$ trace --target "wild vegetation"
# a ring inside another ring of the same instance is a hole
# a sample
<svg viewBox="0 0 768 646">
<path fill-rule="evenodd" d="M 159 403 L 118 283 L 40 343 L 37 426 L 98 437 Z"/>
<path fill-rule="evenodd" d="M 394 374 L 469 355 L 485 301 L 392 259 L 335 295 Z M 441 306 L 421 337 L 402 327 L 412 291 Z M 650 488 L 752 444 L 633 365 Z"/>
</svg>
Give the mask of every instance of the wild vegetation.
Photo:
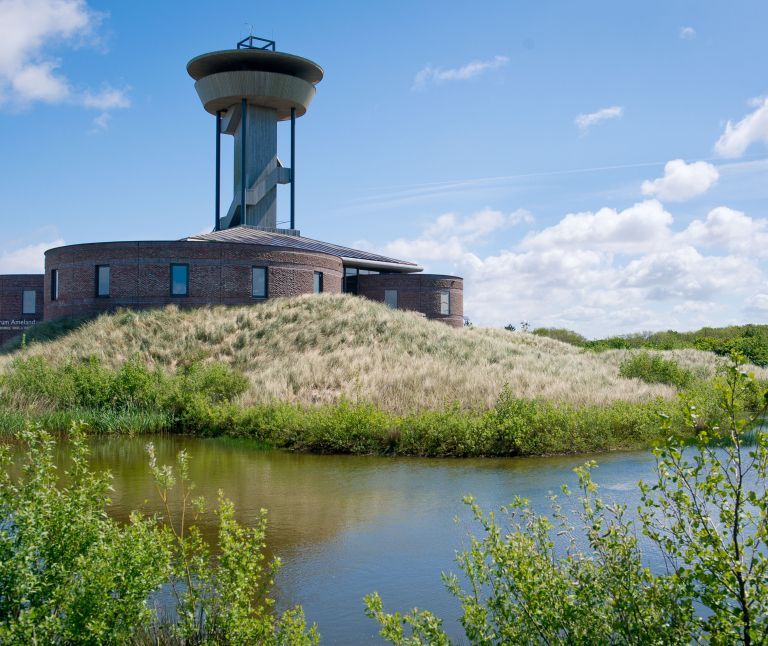
<svg viewBox="0 0 768 646">
<path fill-rule="evenodd" d="M 279 561 L 266 562 L 263 552 L 266 519 L 264 513 L 255 527 L 242 527 L 234 518 L 233 505 L 220 494 L 216 510 L 208 511 L 205 500 L 192 497 L 193 486 L 188 477 L 188 456 L 180 452 L 176 469 L 156 462 L 151 444 L 148 457 L 165 511 L 162 516 L 146 517 L 135 511 L 124 526 L 107 516 L 111 475 L 94 472 L 88 466 L 89 451 L 81 428 L 75 424 L 69 435 L 73 456 L 69 468 L 61 475 L 56 463 L 53 438 L 38 427 L 28 427 L 16 436 L 24 447 L 20 464 L 13 464 L 7 445 L 0 448 L 0 642 L 4 644 L 128 643 L 143 644 L 312 644 L 318 641 L 317 629 L 306 626 L 301 608 L 275 614 L 270 590 Z M 219 528 L 215 559 L 195 523 L 200 514 L 216 513 Z M 174 516 L 167 502 L 174 495 L 183 501 L 181 512 Z M 162 612 L 161 592 L 173 598 L 171 612 Z"/>
<path fill-rule="evenodd" d="M 527 333 L 477 329 L 453 329 L 361 298 L 330 296 L 277 300 L 249 308 L 215 308 L 187 311 L 172 308 L 138 313 L 125 311 L 84 323 L 55 339 L 28 342 L 0 358 L 0 434 L 18 431 L 30 418 L 52 431 L 66 431 L 74 420 L 84 419 L 98 433 L 166 431 L 247 436 L 271 446 L 319 452 L 449 456 L 520 455 L 581 452 L 644 447 L 664 439 L 656 422 L 659 412 L 673 420 L 675 434 L 684 433 L 683 412 L 687 401 L 696 404 L 704 421 L 716 421 L 718 413 L 712 403 L 711 382 L 719 360 L 711 353 L 686 349 L 659 354 L 621 350 L 598 354 Z M 35 334 L 53 336 L 56 331 L 43 328 Z"/>
<path fill-rule="evenodd" d="M 485 513 L 473 499 L 467 498 L 481 531 L 456 558 L 464 577 L 444 575 L 445 585 L 461 604 L 460 622 L 468 644 L 561 643 L 759 644 L 768 638 L 768 432 L 757 424 L 765 414 L 768 391 L 736 362 L 714 383 L 715 402 L 721 414 L 718 425 L 702 427 L 697 411 L 689 406 L 684 423 L 700 440 L 691 448 L 672 440 L 655 450 L 657 479 L 640 485 L 643 503 L 635 517 L 624 505 L 603 500 L 592 477 L 594 462 L 578 469 L 579 491 L 551 497 L 552 513 L 541 516 L 519 497 L 498 512 Z M 39 427 L 27 427 L 16 436 L 25 446 L 14 463 L 7 446 L 0 447 L 0 635 L 1 643 L 310 644 L 319 642 L 318 628 L 307 625 L 300 606 L 277 614 L 270 591 L 277 563 L 263 557 L 265 515 L 250 529 L 234 520 L 234 509 L 222 493 L 213 512 L 195 494 L 188 474 L 189 456 L 181 451 L 175 467 L 158 464 L 151 443 L 146 448 L 160 501 L 182 500 L 181 513 L 174 514 L 166 503 L 161 514 L 150 518 L 134 511 L 127 524 L 119 524 L 107 516 L 111 476 L 90 470 L 83 429 L 76 425 L 69 434 L 73 458 L 62 473 L 56 464 L 53 438 Z M 381 635 L 393 644 L 451 644 L 442 619 L 425 610 L 388 614 L 378 593 L 365 599 L 367 614 L 379 623 Z M 219 527 L 217 544 L 207 545 L 196 525 L 200 514 L 215 513 Z M 661 571 L 650 571 L 639 545 L 641 532 L 669 566 Z M 670 432 L 670 420 L 661 422 L 663 432 Z M 757 400 L 762 409 L 750 413 Z"/>
<path fill-rule="evenodd" d="M 555 339 L 579 347 L 596 351 L 638 349 L 667 350 L 695 349 L 714 353 L 721 356 L 727 356 L 734 352 L 740 353 L 757 366 L 768 366 L 768 325 L 749 325 L 731 326 L 718 328 L 706 327 L 692 332 L 679 332 L 670 330 L 661 332 L 648 332 L 590 340 L 579 334 L 570 330 L 558 328 L 539 328 L 532 330 L 535 335 Z"/>
<path fill-rule="evenodd" d="M 134 359 L 113 370 L 94 359 L 51 366 L 41 356 L 17 357 L 0 382 L 0 431 L 10 434 L 22 429 L 30 419 L 55 431 L 64 431 L 79 417 L 92 420 L 96 432 L 168 431 L 214 435 L 224 434 L 250 437 L 270 446 L 326 453 L 368 453 L 435 456 L 520 455 L 579 452 L 642 447 L 660 439 L 657 416 L 661 411 L 675 420 L 676 429 L 682 428 L 683 405 L 679 399 L 659 399 L 648 402 L 611 402 L 601 406 L 583 406 L 517 397 L 505 386 L 490 409 L 463 409 L 456 403 L 438 411 L 418 410 L 398 416 L 369 403 L 344 401 L 309 406 L 296 403 L 275 402 L 245 406 L 235 400 L 249 387 L 246 377 L 219 363 L 185 365 L 170 374 Z M 710 403 L 709 386 L 702 384 L 687 393 L 709 419 L 717 413 Z"/>
<path fill-rule="evenodd" d="M 311 405 L 345 400 L 370 403 L 391 413 L 409 413 L 415 410 L 439 410 L 454 402 L 467 409 L 492 407 L 506 383 L 516 397 L 588 405 L 617 401 L 650 401 L 657 397 L 674 397 L 674 389 L 662 384 L 646 384 L 624 379 L 598 355 L 530 334 L 478 328 L 454 329 L 362 298 L 331 294 L 272 300 L 255 307 L 216 307 L 183 311 L 174 307 L 140 312 L 124 311 L 92 320 L 50 342 L 28 341 L 24 357 L 41 356 L 52 366 L 97 359 L 105 368 L 116 369 L 133 359 L 170 373 L 193 363 L 221 363 L 248 377 L 248 388 L 237 400 L 244 405 L 281 401 Z M 0 370 L 7 366 L 16 355 L 12 352 L 0 357 Z M 702 362 L 708 362 L 707 353 L 702 352 Z"/>
<path fill-rule="evenodd" d="M 464 578 L 451 574 L 442 576 L 446 587 L 462 605 L 461 624 L 469 644 L 548 644 L 571 643 L 625 644 L 764 644 L 768 638 L 768 459 L 768 431 L 754 426 L 764 414 L 768 393 L 737 364 L 731 364 L 717 384 L 717 399 L 724 416 L 722 425 L 701 429 L 696 447 L 685 449 L 673 440 L 655 451 L 657 482 L 641 483 L 642 503 L 636 518 L 624 505 L 603 500 L 592 477 L 594 462 L 578 469 L 579 491 L 576 496 L 564 487 L 562 497 L 551 496 L 552 513 L 544 516 L 533 511 L 526 500 L 517 498 L 497 513 L 485 513 L 473 499 L 467 498 L 481 531 L 456 558 Z M 429 612 L 416 609 L 405 614 L 384 612 L 382 597 L 374 593 L 366 598 L 367 614 L 379 622 L 381 635 L 394 645 L 450 644 L 441 619 Z M 653 572 L 647 567 L 637 539 L 641 532 L 664 559 L 666 571 Z M 747 415 L 745 406 L 758 390 L 764 406 L 757 414 Z M 692 430 L 699 424 L 694 410 L 690 409 L 687 423 Z M 566 509 L 577 510 L 574 518 Z"/>
</svg>

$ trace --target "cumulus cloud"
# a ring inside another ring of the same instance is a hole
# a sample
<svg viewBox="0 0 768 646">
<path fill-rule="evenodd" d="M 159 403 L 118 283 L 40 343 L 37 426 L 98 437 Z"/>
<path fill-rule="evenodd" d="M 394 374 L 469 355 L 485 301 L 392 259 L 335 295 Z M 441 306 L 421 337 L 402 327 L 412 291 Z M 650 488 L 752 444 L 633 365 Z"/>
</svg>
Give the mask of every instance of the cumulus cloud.
<svg viewBox="0 0 768 646">
<path fill-rule="evenodd" d="M 35 273 L 43 273 L 44 269 L 44 254 L 46 250 L 55 247 L 65 245 L 64 239 L 55 239 L 50 241 L 32 244 L 18 248 L 2 251 L 0 253 L 0 274 Z"/>
<path fill-rule="evenodd" d="M 768 143 L 768 96 L 751 100 L 750 105 L 755 109 L 741 120 L 734 124 L 729 120 L 726 124 L 724 132 L 715 144 L 715 151 L 720 155 L 727 158 L 741 157 L 750 145 L 760 142 Z"/>
<path fill-rule="evenodd" d="M 602 251 L 624 253 L 634 253 L 669 242 L 671 234 L 672 215 L 664 209 L 663 205 L 657 200 L 646 200 L 621 211 L 610 208 L 603 208 L 595 212 L 572 213 L 567 215 L 557 224 L 526 236 L 521 243 L 522 249 L 581 248 L 597 249 Z"/>
<path fill-rule="evenodd" d="M 106 110 L 129 107 L 128 88 L 116 88 L 106 85 L 98 92 L 78 89 L 61 70 L 63 62 L 50 54 L 51 45 L 74 48 L 97 41 L 96 29 L 104 16 L 89 9 L 85 0 L 0 0 L 0 103 L 22 107 L 38 102 L 50 104 L 73 104 L 93 109 Z"/>
<path fill-rule="evenodd" d="M 401 238 L 386 247 L 390 254 L 419 261 L 429 271 L 455 273 L 465 277 L 465 313 L 480 325 L 502 325 L 510 321 L 529 320 L 536 326 L 569 327 L 591 336 L 655 329 L 686 329 L 711 324 L 726 324 L 742 314 L 751 318 L 768 316 L 768 278 L 761 263 L 768 254 L 768 222 L 722 206 L 711 210 L 706 217 L 677 228 L 674 216 L 653 198 L 621 210 L 605 208 L 592 212 L 566 214 L 558 223 L 522 235 L 522 229 L 509 228 L 501 239 L 501 230 L 513 220 L 533 226 L 530 219 L 489 209 L 469 216 L 450 213 L 439 216 L 414 239 Z M 499 252 L 483 254 L 478 243 L 492 237 L 509 241 Z"/>
<path fill-rule="evenodd" d="M 482 241 L 492 234 L 521 224 L 530 225 L 534 222 L 533 214 L 523 208 L 510 213 L 506 213 L 491 209 L 485 209 L 464 218 L 455 213 L 446 213 L 439 216 L 425 228 L 421 236 L 414 239 L 401 238 L 390 242 L 385 248 L 385 252 L 395 257 L 410 258 L 417 258 L 422 261 L 474 262 L 474 254 L 468 250 L 467 244 Z"/>
<path fill-rule="evenodd" d="M 424 87 L 429 83 L 439 83 L 449 81 L 467 80 L 489 71 L 498 69 L 506 65 L 509 61 L 509 57 L 497 55 L 493 59 L 485 61 L 474 61 L 457 68 L 446 68 L 434 67 L 429 63 L 414 76 L 413 89 L 420 89 Z"/>
<path fill-rule="evenodd" d="M 684 201 L 703 194 L 719 180 L 719 172 L 715 166 L 707 162 L 699 161 L 688 164 L 682 159 L 676 159 L 666 163 L 664 170 L 664 176 L 651 181 L 647 180 L 642 183 L 641 190 L 644 195 L 657 197 L 662 200 L 669 201 Z"/>
<path fill-rule="evenodd" d="M 610 106 L 612 107 L 603 108 L 594 112 L 590 113 L 579 114 L 575 119 L 575 123 L 582 132 L 587 132 L 593 126 L 607 120 L 619 118 L 623 117 L 624 109 L 620 106 Z"/>
<path fill-rule="evenodd" d="M 690 26 L 685 26 L 680 28 L 679 35 L 680 39 L 686 40 L 690 40 L 695 38 L 697 34 L 696 30 Z"/>
<path fill-rule="evenodd" d="M 717 207 L 710 211 L 705 220 L 694 220 L 689 225 L 679 236 L 681 241 L 703 247 L 714 247 L 724 249 L 732 253 L 755 257 L 768 257 L 768 219 L 753 219 L 742 212 L 725 207 Z"/>
</svg>

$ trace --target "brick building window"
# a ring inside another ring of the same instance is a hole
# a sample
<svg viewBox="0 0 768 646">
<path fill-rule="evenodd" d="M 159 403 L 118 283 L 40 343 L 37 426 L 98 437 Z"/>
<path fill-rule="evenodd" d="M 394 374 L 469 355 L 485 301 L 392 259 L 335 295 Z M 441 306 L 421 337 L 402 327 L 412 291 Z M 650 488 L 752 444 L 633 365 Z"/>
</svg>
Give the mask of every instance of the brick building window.
<svg viewBox="0 0 768 646">
<path fill-rule="evenodd" d="M 96 297 L 110 297 L 110 265 L 96 265 Z"/>
<path fill-rule="evenodd" d="M 440 315 L 450 315 L 450 290 L 442 290 L 439 292 L 440 300 Z"/>
<path fill-rule="evenodd" d="M 50 297 L 51 301 L 56 301 L 59 297 L 59 271 L 56 269 L 51 270 L 50 283 Z"/>
<path fill-rule="evenodd" d="M 252 267 L 252 297 L 256 299 L 263 299 L 267 298 L 268 292 L 268 276 L 266 267 Z"/>
<path fill-rule="evenodd" d="M 315 271 L 314 274 L 314 293 L 323 293 L 323 273 Z"/>
<path fill-rule="evenodd" d="M 36 315 L 36 290 L 23 290 L 22 295 L 22 315 Z"/>
<path fill-rule="evenodd" d="M 390 290 L 388 289 L 384 291 L 384 302 L 390 307 L 394 309 L 398 308 L 398 290 Z"/>
<path fill-rule="evenodd" d="M 170 293 L 172 297 L 185 297 L 189 295 L 189 264 L 170 264 Z"/>
</svg>

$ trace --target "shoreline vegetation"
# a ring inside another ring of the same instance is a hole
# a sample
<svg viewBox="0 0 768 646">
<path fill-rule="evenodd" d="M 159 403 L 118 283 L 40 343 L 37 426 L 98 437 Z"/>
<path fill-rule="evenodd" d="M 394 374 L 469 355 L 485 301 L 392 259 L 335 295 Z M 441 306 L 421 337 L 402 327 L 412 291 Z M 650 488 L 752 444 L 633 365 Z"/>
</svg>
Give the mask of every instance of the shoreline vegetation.
<svg viewBox="0 0 768 646">
<path fill-rule="evenodd" d="M 713 384 L 719 359 L 709 352 L 687 349 L 664 352 L 633 350 L 598 353 L 534 334 L 482 329 L 456 330 L 352 296 L 283 298 L 252 308 L 166 309 L 142 312 L 122 311 L 90 321 L 44 324 L 26 341 L 0 356 L 0 435 L 11 435 L 32 422 L 51 432 L 65 433 L 74 422 L 84 421 L 91 433 L 136 434 L 168 432 L 249 437 L 268 447 L 324 453 L 470 457 L 584 453 L 650 447 L 672 436 L 685 441 L 696 436 L 685 426 L 686 412 L 693 405 L 702 426 L 719 424 L 721 412 L 714 403 Z M 766 378 L 766 371 L 757 368 L 758 378 Z M 670 421 L 662 431 L 660 417 Z"/>
<path fill-rule="evenodd" d="M 656 481 L 638 483 L 642 500 L 634 515 L 624 503 L 602 499 L 592 473 L 594 461 L 577 468 L 578 488 L 550 496 L 551 512 L 540 514 L 519 496 L 497 511 L 486 512 L 472 497 L 464 497 L 474 517 L 469 543 L 454 559 L 461 574 L 442 573 L 443 585 L 459 604 L 455 615 L 467 644 L 540 643 L 764 644 L 768 632 L 768 566 L 765 519 L 768 515 L 768 435 L 758 423 L 765 417 L 768 392 L 747 372 L 736 354 L 712 384 L 715 404 L 722 414 L 723 426 L 702 427 L 698 411 L 688 408 L 683 425 L 698 439 L 689 449 L 671 438 L 655 450 Z M 89 468 L 89 452 L 82 427 L 74 424 L 69 435 L 73 456 L 63 471 L 55 459 L 55 439 L 39 427 L 29 425 L 14 437 L 26 446 L 15 469 L 9 447 L 0 445 L 0 635 L 1 643 L 262 644 L 277 646 L 320 644 L 322 626 L 308 623 L 301 605 L 277 612 L 274 583 L 281 560 L 265 556 L 266 510 L 250 528 L 236 521 L 234 507 L 221 490 L 215 503 L 194 495 L 187 452 L 179 451 L 175 465 L 159 463 L 151 441 L 145 448 L 162 511 L 150 516 L 134 510 L 128 523 L 119 523 L 108 515 L 112 475 Z M 383 598 L 374 590 L 364 598 L 366 615 L 378 626 L 380 636 L 396 646 L 449 645 L 454 641 L 444 628 L 445 619 L 425 609 L 385 612 Z M 207 388 L 209 396 L 224 381 L 197 367 L 167 386 Z M 218 529 L 216 541 L 206 542 L 197 523 L 202 514 L 214 514 Z M 656 571 L 649 569 L 640 534 L 667 565 Z M 671 435 L 671 418 L 660 424 Z M 755 431 L 748 447 L 743 441 L 749 431 Z M 159 598 L 165 593 L 172 611 Z M 169 500 L 182 503 L 174 512 Z"/>
</svg>

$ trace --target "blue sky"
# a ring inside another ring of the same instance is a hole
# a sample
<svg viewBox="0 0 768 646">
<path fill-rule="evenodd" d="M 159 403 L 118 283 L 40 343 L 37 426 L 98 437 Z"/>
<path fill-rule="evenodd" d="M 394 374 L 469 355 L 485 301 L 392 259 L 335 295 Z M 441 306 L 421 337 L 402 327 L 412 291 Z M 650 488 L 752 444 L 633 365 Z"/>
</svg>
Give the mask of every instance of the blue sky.
<svg viewBox="0 0 768 646">
<path fill-rule="evenodd" d="M 308 114 L 297 122 L 297 225 L 306 236 L 374 249 L 421 263 L 431 272 L 457 273 L 466 277 L 465 313 L 477 324 L 496 326 L 528 319 L 534 326 L 565 326 L 591 336 L 651 329 L 690 329 L 706 324 L 768 321 L 768 88 L 764 36 L 768 7 L 765 2 L 415 2 L 407 3 L 103 2 L 79 0 L 0 0 L 0 273 L 40 270 L 43 249 L 56 244 L 103 240 L 176 238 L 209 229 L 213 220 L 214 119 L 202 109 L 184 65 L 196 54 L 231 47 L 249 32 L 277 40 L 278 49 L 315 59 L 327 72 Z M 231 142 L 226 142 L 224 203 L 228 201 Z M 281 126 L 283 157 L 287 158 L 288 131 Z M 287 191 L 281 197 L 281 219 L 287 217 Z"/>
</svg>

